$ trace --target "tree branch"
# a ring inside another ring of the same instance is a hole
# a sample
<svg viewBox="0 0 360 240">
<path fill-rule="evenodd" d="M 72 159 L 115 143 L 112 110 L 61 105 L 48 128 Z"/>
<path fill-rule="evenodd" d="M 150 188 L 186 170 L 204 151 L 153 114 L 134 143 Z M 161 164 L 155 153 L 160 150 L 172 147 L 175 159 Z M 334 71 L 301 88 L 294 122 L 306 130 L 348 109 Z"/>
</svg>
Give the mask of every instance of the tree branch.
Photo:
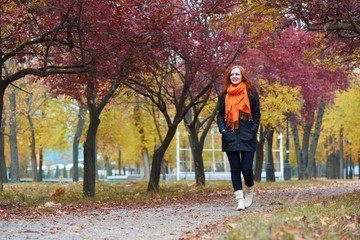
<svg viewBox="0 0 360 240">
<path fill-rule="evenodd" d="M 353 20 L 350 15 L 348 11 L 347 12 L 347 16 L 350 23 L 354 29 L 354 30 L 358 35 L 359 37 L 360 33 L 360 28 Z"/>
<path fill-rule="evenodd" d="M 5 80 L 9 81 L 9 83 L 13 82 L 28 75 L 33 75 L 37 76 L 44 77 L 55 74 L 78 74 L 83 72 L 87 72 L 91 69 L 90 68 L 85 66 L 78 68 L 71 66 L 62 67 L 60 66 L 52 66 L 50 68 L 54 68 L 51 70 L 48 69 L 50 67 L 34 69 L 36 68 L 28 68 L 21 70 L 14 74 L 5 78 Z M 74 69 L 68 69 L 70 68 L 76 68 Z"/>
</svg>

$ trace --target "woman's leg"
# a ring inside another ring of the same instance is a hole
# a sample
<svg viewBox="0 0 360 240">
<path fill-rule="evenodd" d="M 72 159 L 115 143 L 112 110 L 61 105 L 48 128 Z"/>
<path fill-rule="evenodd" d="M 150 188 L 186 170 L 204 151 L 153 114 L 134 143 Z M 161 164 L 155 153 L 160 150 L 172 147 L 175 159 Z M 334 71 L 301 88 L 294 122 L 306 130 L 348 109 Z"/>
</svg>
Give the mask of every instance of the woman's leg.
<svg viewBox="0 0 360 240">
<path fill-rule="evenodd" d="M 254 184 L 253 164 L 254 152 L 252 151 L 241 151 L 241 171 L 244 177 L 245 185 L 249 187 L 252 187 Z"/>
<path fill-rule="evenodd" d="M 236 152 L 227 152 L 227 155 L 229 160 L 231 172 L 231 178 L 234 190 L 234 191 L 241 190 L 242 190 L 241 173 L 240 153 L 239 151 L 234 151 Z"/>
</svg>

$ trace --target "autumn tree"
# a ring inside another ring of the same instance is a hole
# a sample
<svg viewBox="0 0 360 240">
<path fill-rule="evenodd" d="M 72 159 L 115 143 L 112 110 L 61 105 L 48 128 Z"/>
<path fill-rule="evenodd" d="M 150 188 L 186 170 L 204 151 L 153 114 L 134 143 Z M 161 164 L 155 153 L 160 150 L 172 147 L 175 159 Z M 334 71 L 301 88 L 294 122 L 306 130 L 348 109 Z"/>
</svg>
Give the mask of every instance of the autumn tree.
<svg viewBox="0 0 360 240">
<path fill-rule="evenodd" d="M 360 32 L 359 7 L 358 1 L 351 0 L 341 1 L 330 0 L 322 1 L 303 1 L 299 0 L 281 1 L 254 1 L 258 4 L 274 9 L 282 19 L 279 23 L 279 29 L 283 29 L 287 27 L 295 25 L 299 28 L 304 29 L 309 32 L 318 32 L 315 43 L 316 47 L 309 51 L 306 58 L 311 60 L 314 64 L 336 71 L 339 66 L 343 68 L 346 66 L 348 70 L 359 65 L 359 36 Z M 313 159 L 315 154 L 318 136 L 316 133 L 309 152 L 310 162 L 314 163 Z M 315 126 L 318 128 L 321 122 L 321 117 L 325 107 L 321 106 L 318 111 L 317 120 Z M 307 176 L 311 175 L 312 168 L 309 164 L 306 171 Z M 304 129 L 307 137 L 309 130 L 309 125 Z M 301 157 L 300 151 L 297 147 L 298 157 Z M 305 158 L 309 154 L 304 152 Z M 305 146 L 308 141 L 305 137 Z"/>
<path fill-rule="evenodd" d="M 89 113 L 89 125 L 84 146 L 84 162 L 85 166 L 84 177 L 84 195 L 93 197 L 95 193 L 95 175 L 96 139 L 97 130 L 100 123 L 100 115 L 104 108 L 116 91 L 122 82 L 126 80 L 129 76 L 141 71 L 143 67 L 140 60 L 142 58 L 150 58 L 151 50 L 157 48 L 150 37 L 156 33 L 149 35 L 145 30 L 148 26 L 139 20 L 142 16 L 141 14 L 146 13 L 149 20 L 155 23 L 151 18 L 158 16 L 158 10 L 164 6 L 170 6 L 161 1 L 148 3 L 129 1 L 108 2 L 98 1 L 82 1 L 76 6 L 77 12 L 76 20 L 73 27 L 78 31 L 71 36 L 80 43 L 78 52 L 71 52 L 84 62 L 82 63 L 91 62 L 91 71 L 73 78 L 68 79 L 71 83 L 57 79 L 48 82 L 52 89 L 54 94 L 66 94 L 80 101 L 83 97 L 86 102 Z"/>
<path fill-rule="evenodd" d="M 5 90 L 11 84 L 27 75 L 34 75 L 44 77 L 55 74 L 73 74 L 83 72 L 89 69 L 82 63 L 68 55 L 65 62 L 63 58 L 70 48 L 78 46 L 69 36 L 69 29 L 71 29 L 71 16 L 76 0 L 67 0 L 59 2 L 55 1 L 46 0 L 41 2 L 37 1 L 16 2 L 12 1 L 2 1 L 0 7 L 0 13 L 1 17 L 0 26 L 1 41 L 0 60 L 0 74 L 1 78 L 0 85 L 0 112 L 2 112 L 4 101 Z M 9 75 L 4 75 L 4 70 L 7 66 L 7 61 L 14 61 L 14 67 Z"/>
<path fill-rule="evenodd" d="M 186 129 L 189 134 L 189 141 L 194 162 L 195 178 L 197 185 L 205 185 L 205 178 L 203 158 L 203 150 L 206 137 L 211 127 L 216 116 L 217 112 L 218 105 L 214 104 L 214 100 L 211 93 L 204 96 L 199 104 L 195 104 L 187 113 L 185 116 L 184 121 Z"/>
<path fill-rule="evenodd" d="M 11 152 L 11 172 L 12 182 L 20 177 L 19 172 L 19 155 L 30 156 L 34 181 L 41 181 L 41 174 L 40 170 L 44 164 L 43 158 L 45 150 L 56 151 L 64 151 L 69 149 L 70 134 L 69 127 L 72 123 L 72 114 L 75 118 L 74 110 L 72 110 L 69 101 L 63 98 L 53 99 L 47 94 L 47 89 L 39 82 L 35 83 L 28 75 L 21 83 L 19 88 L 10 87 L 7 92 L 8 96 L 7 103 L 11 108 L 7 114 L 11 117 L 8 122 L 5 134 L 9 135 L 9 139 Z M 37 169 L 39 166 L 39 172 Z"/>
<path fill-rule="evenodd" d="M 114 68 L 117 72 L 115 76 L 113 71 L 105 71 L 103 67 L 110 66 L 97 64 L 102 61 L 109 63 L 107 58 L 100 59 L 100 56 L 110 57 L 110 49 L 117 46 L 120 42 L 109 43 L 111 29 L 109 27 L 110 22 L 106 21 L 101 17 L 107 16 L 109 21 L 116 11 L 116 5 L 108 3 L 101 3 L 97 1 L 81 1 L 75 6 L 76 10 L 76 16 L 74 16 L 72 28 L 77 31 L 70 33 L 71 38 L 78 42 L 79 50 L 71 52 L 84 64 L 92 61 L 91 72 L 74 77 L 69 77 L 64 80 L 60 77 L 46 83 L 52 88 L 52 94 L 66 94 L 80 101 L 84 98 L 86 102 L 90 117 L 84 148 L 84 180 L 83 191 L 85 196 L 94 197 L 95 193 L 96 165 L 96 134 L 100 121 L 99 117 L 104 107 L 116 90 L 123 75 L 120 64 Z M 97 17 L 91 17 L 95 12 Z M 99 45 L 101 40 L 104 45 Z M 73 83 L 69 87 L 69 81 Z"/>
<path fill-rule="evenodd" d="M 143 166 L 145 179 L 149 177 L 146 176 L 146 171 L 150 172 L 150 166 L 149 161 L 152 156 L 152 151 L 159 142 L 159 138 L 151 112 L 152 110 L 148 101 L 140 95 L 129 94 L 129 91 L 123 89 L 120 94 L 113 98 L 110 105 L 106 106 L 101 117 L 102 124 L 99 127 L 97 137 L 98 135 L 98 146 L 100 157 L 106 159 L 105 155 L 113 162 L 117 160 L 118 167 L 132 165 L 136 165 L 136 171 L 140 171 L 140 166 Z M 121 158 L 119 162 L 119 154 Z"/>
<path fill-rule="evenodd" d="M 155 142 L 154 139 L 148 139 L 150 136 L 150 138 L 155 135 L 153 135 L 147 136 L 146 132 L 145 131 L 146 128 L 150 129 L 151 124 L 145 124 L 145 120 L 144 117 L 149 117 L 149 115 L 145 114 L 145 109 L 140 107 L 144 105 L 144 101 L 141 101 L 139 96 L 136 96 L 133 102 L 134 107 L 133 108 L 132 119 L 137 130 L 138 134 L 140 138 L 138 142 L 139 142 L 139 148 L 142 156 L 144 169 L 144 178 L 149 180 L 150 176 L 150 168 L 149 151 L 146 142 L 150 140 Z M 151 118 L 147 118 L 147 120 L 151 120 Z M 154 147 L 154 145 L 152 149 L 156 148 Z"/>
<path fill-rule="evenodd" d="M 242 62 L 242 59 L 248 58 L 246 49 L 256 48 L 262 45 L 262 42 L 268 41 L 274 33 L 275 28 L 277 25 L 276 17 L 271 9 L 267 9 L 257 4 L 250 1 L 239 1 L 229 14 L 225 14 L 223 21 L 216 21 L 216 24 L 213 30 L 217 31 L 217 28 L 225 28 L 229 31 L 234 33 L 237 37 L 237 51 L 233 56 L 233 60 L 227 63 L 226 68 L 232 63 Z M 184 120 L 186 126 L 186 130 L 189 132 L 189 139 L 195 167 L 195 177 L 197 185 L 204 185 L 205 181 L 202 152 L 206 136 L 217 112 L 217 106 L 209 104 L 209 103 L 214 97 L 219 95 L 220 89 L 217 90 L 205 95 L 202 99 L 199 104 L 195 104 L 187 114 Z M 222 86 L 224 75 L 221 75 L 217 82 L 217 87 Z M 209 107 L 213 107 L 209 113 Z M 257 158 L 261 157 L 263 155 L 257 155 Z M 208 111 L 203 111 L 205 109 Z"/>
<path fill-rule="evenodd" d="M 359 101 L 360 97 L 359 77 L 357 73 L 355 76 L 351 77 L 351 82 L 350 87 L 347 91 L 342 90 L 338 91 L 332 103 L 327 106 L 327 110 L 324 116 L 324 134 L 322 135 L 320 140 L 323 152 L 327 152 L 327 161 L 331 162 L 335 160 L 340 162 L 337 164 L 334 162 L 330 164 L 335 166 L 333 171 L 329 173 L 329 177 L 341 178 L 345 177 L 342 173 L 346 164 L 345 160 L 351 151 L 355 163 L 357 155 L 359 151 L 359 129 L 355 127 L 358 123 L 359 117 Z M 351 140 L 351 150 L 349 144 L 349 140 Z M 333 172 L 337 172 L 336 174 L 332 174 Z M 332 156 L 335 156 L 334 160 Z"/>
<path fill-rule="evenodd" d="M 211 90 L 219 75 L 225 71 L 225 66 L 232 60 L 237 49 L 234 45 L 232 34 L 223 29 L 212 30 L 213 23 L 217 20 L 221 21 L 223 15 L 230 11 L 233 2 L 217 2 L 205 1 L 198 5 L 195 1 L 177 1 L 175 7 L 170 9 L 162 8 L 163 19 L 159 25 L 159 20 L 151 22 L 146 18 L 141 19 L 148 28 L 150 34 L 156 32 L 154 39 L 161 43 L 161 51 L 152 58 L 162 60 L 161 71 L 150 71 L 142 78 L 137 76 L 127 81 L 127 86 L 151 100 L 158 108 L 166 120 L 167 124 L 167 131 L 160 146 L 154 152 L 150 179 L 147 191 L 158 191 L 161 163 L 164 155 L 176 131 L 177 126 L 184 118 L 187 112 L 205 96 Z M 169 107 L 170 103 L 175 111 L 173 117 L 169 113 Z M 151 66 L 150 62 L 145 64 Z"/>
<path fill-rule="evenodd" d="M 46 93 L 43 97 L 42 95 L 43 98 L 36 107 L 32 107 L 33 101 L 33 93 L 30 93 L 28 97 L 27 98 L 26 107 L 27 105 L 26 113 L 26 117 L 28 121 L 29 125 L 29 130 L 31 134 L 31 139 L 30 143 L 31 149 L 31 155 L 32 175 L 32 179 L 34 182 L 38 182 L 42 181 L 42 169 L 43 159 L 40 158 L 39 165 L 39 172 L 37 169 L 38 164 L 37 163 L 36 148 L 35 133 L 35 129 L 33 121 L 33 117 L 34 115 L 41 106 L 47 99 Z M 41 156 L 43 155 L 42 150 L 43 152 L 43 147 L 40 147 L 39 154 Z"/>
<path fill-rule="evenodd" d="M 329 66 L 336 64 L 341 64 L 345 61 L 348 61 L 350 65 L 359 65 L 359 60 L 360 14 L 360 7 L 358 1 L 354 0 L 337 1 L 337 0 L 314 1 L 294 0 L 287 1 L 279 0 L 273 1 L 253 1 L 258 4 L 270 8 L 277 12 L 282 19 L 279 23 L 279 28 L 282 29 L 295 24 L 298 28 L 302 28 L 309 32 L 317 32 L 321 34 L 318 37 L 321 45 L 313 56 L 316 57 L 317 54 L 324 55 L 322 64 Z"/>
<path fill-rule="evenodd" d="M 267 150 L 266 154 L 268 157 L 266 166 L 271 168 L 266 170 L 267 180 L 271 181 L 275 181 L 274 168 L 272 149 L 272 142 L 273 134 L 275 130 L 279 132 L 285 129 L 286 120 L 289 114 L 296 114 L 301 108 L 301 102 L 300 87 L 298 86 L 294 88 L 284 85 L 282 85 L 280 81 L 272 81 L 260 79 L 259 81 L 260 91 L 260 101 L 262 112 L 261 123 L 262 129 L 260 132 L 260 138 L 266 139 L 269 144 L 266 150 Z M 261 181 L 261 174 L 263 163 L 263 158 L 256 158 L 255 172 L 256 180 Z M 259 141 L 256 152 L 257 155 L 263 156 L 263 149 L 264 141 Z"/>
<path fill-rule="evenodd" d="M 347 69 L 336 65 L 332 66 L 337 70 L 330 70 L 326 67 L 316 64 L 322 59 L 320 55 L 316 61 L 308 60 L 307 55 L 313 48 L 316 37 L 311 35 L 300 29 L 292 28 L 288 28 L 282 32 L 280 36 L 275 43 L 271 43 L 266 47 L 259 49 L 263 54 L 261 58 L 258 58 L 257 63 L 262 63 L 261 72 L 262 76 L 266 79 L 278 79 L 285 85 L 292 87 L 301 86 L 301 94 L 304 100 L 303 106 L 301 110 L 301 120 L 294 117 L 290 119 L 296 147 L 300 179 L 307 178 L 312 176 L 314 161 L 314 157 L 320 133 L 321 121 L 326 104 L 332 99 L 336 90 L 346 88 L 347 86 Z M 298 126 L 303 126 L 304 131 L 302 147 L 300 149 Z M 315 129 L 313 133 L 310 132 L 316 119 Z M 313 136 L 312 140 L 309 136 Z"/>
</svg>

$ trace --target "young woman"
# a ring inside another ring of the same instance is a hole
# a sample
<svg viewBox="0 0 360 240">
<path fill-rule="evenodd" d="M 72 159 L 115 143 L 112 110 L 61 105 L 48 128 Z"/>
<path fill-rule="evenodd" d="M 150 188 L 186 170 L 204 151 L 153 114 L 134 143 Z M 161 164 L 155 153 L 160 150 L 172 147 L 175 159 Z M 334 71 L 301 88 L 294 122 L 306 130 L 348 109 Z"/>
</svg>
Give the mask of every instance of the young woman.
<svg viewBox="0 0 360 240">
<path fill-rule="evenodd" d="M 237 200 L 237 210 L 242 210 L 252 205 L 254 180 L 253 167 L 253 160 L 256 149 L 256 134 L 258 130 L 261 115 L 260 110 L 259 96 L 248 77 L 246 72 L 242 66 L 232 66 L 227 73 L 223 90 L 221 93 L 217 122 L 219 130 L 222 135 L 222 151 L 226 152 L 230 165 L 232 182 L 235 196 Z M 241 177 L 241 172 L 245 182 L 245 191 L 243 192 Z"/>
</svg>

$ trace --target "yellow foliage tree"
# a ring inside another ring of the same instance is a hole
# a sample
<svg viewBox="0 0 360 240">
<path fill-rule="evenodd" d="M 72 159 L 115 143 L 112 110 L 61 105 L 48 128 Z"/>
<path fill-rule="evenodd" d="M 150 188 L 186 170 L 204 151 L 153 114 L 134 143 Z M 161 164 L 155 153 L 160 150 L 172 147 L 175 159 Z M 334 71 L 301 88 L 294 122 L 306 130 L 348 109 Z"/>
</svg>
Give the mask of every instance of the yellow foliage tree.
<svg viewBox="0 0 360 240">
<path fill-rule="evenodd" d="M 320 140 L 322 144 L 320 145 L 324 152 L 338 151 L 342 143 L 344 147 L 344 157 L 350 154 L 350 144 L 349 140 L 351 140 L 351 153 L 353 160 L 356 160 L 359 155 L 360 149 L 360 129 L 358 128 L 360 120 L 360 86 L 359 75 L 355 76 L 350 88 L 346 91 L 338 91 L 332 105 L 329 106 L 324 117 L 323 135 Z M 340 130 L 342 128 L 343 142 L 339 144 L 340 138 Z M 328 139 L 331 137 L 334 144 L 330 145 Z M 322 156 L 323 162 L 326 161 L 326 156 Z"/>
<path fill-rule="evenodd" d="M 121 152 L 121 166 L 138 165 L 143 166 L 143 152 L 146 148 L 149 159 L 151 159 L 156 145 L 161 141 L 154 121 L 154 117 L 159 125 L 160 134 L 164 134 L 162 119 L 157 117 L 155 110 L 147 100 L 143 96 L 125 95 L 120 94 L 105 110 L 101 118 L 102 123 L 99 127 L 97 136 L 98 140 L 98 150 L 102 159 L 107 156 L 111 159 L 117 159 L 119 156 L 119 149 Z M 173 166 L 173 162 L 176 162 L 170 149 L 165 155 L 165 159 L 170 166 Z"/>
<path fill-rule="evenodd" d="M 240 1 L 238 7 L 230 14 L 225 17 L 225 21 L 228 23 L 229 29 L 243 36 L 246 36 L 247 41 L 242 44 L 246 44 L 246 47 L 250 49 L 260 47 L 264 42 L 268 43 L 273 41 L 275 39 L 270 39 L 269 36 L 276 34 L 276 29 L 279 25 L 279 21 L 281 17 L 278 13 L 279 9 L 276 9 L 265 5 L 266 1 Z"/>
<path fill-rule="evenodd" d="M 276 130 L 280 131 L 286 128 L 286 119 L 287 113 L 297 113 L 301 109 L 302 103 L 302 99 L 300 93 L 300 87 L 293 88 L 283 85 L 278 81 L 273 84 L 269 84 L 266 80 L 260 79 L 259 84 L 261 87 L 260 101 L 261 105 L 261 124 L 267 128 L 272 130 Z"/>
<path fill-rule="evenodd" d="M 286 131 L 287 117 L 290 117 L 295 114 L 296 115 L 301 109 L 303 100 L 300 94 L 300 87 L 293 88 L 283 85 L 278 81 L 270 85 L 266 80 L 260 79 L 259 84 L 261 87 L 260 93 L 261 117 L 261 125 L 266 129 L 271 131 L 275 130 L 279 132 L 283 132 Z M 297 165 L 295 151 L 291 151 L 290 163 L 293 166 Z M 285 140 L 286 134 L 283 135 L 284 140 L 283 142 L 285 145 Z M 284 151 L 285 151 L 285 146 L 283 147 Z"/>
</svg>

